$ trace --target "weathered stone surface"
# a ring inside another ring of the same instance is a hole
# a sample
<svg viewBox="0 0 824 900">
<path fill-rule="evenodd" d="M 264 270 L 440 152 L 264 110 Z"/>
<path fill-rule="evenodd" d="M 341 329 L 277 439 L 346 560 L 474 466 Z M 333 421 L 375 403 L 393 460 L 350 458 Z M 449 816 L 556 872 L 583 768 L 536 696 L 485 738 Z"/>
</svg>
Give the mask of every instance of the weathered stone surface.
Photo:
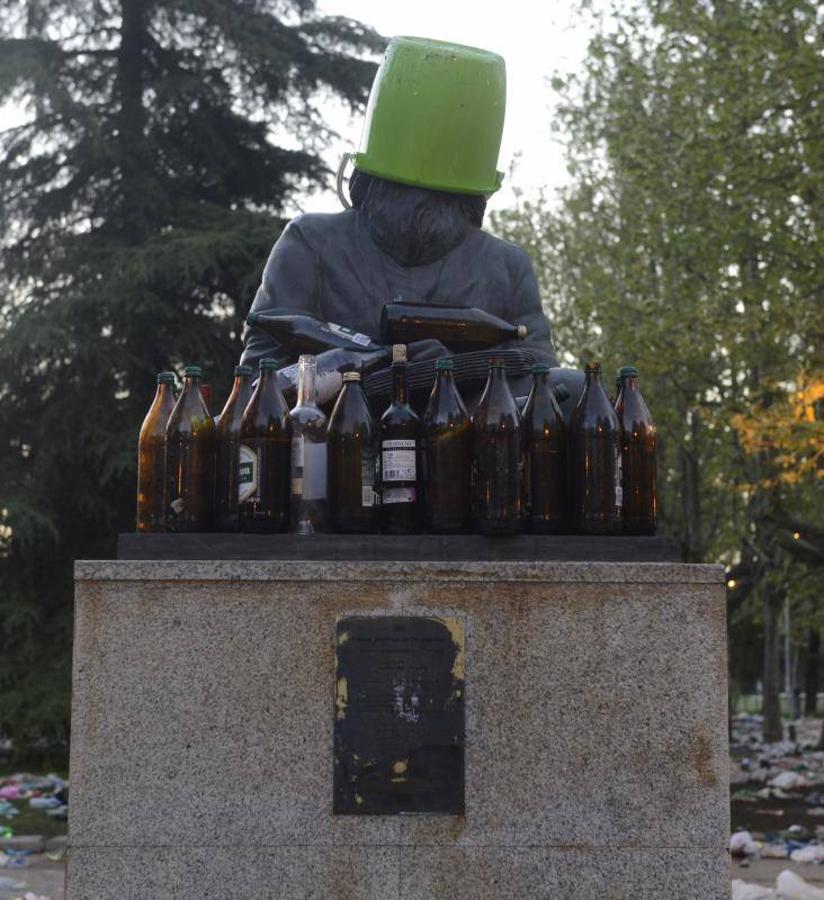
<svg viewBox="0 0 824 900">
<path fill-rule="evenodd" d="M 72 732 L 69 897 L 341 897 L 592 897 L 607 883 L 612 897 L 726 897 L 725 851 L 728 835 L 725 602 L 721 567 L 642 563 L 423 563 L 155 562 L 78 562 Z M 335 620 L 339 615 L 458 615 L 466 628 L 466 816 L 364 817 L 332 816 L 332 729 Z M 237 853 L 256 859 L 237 894 L 228 888 L 240 870 Z M 513 889 L 491 894 L 486 875 Z M 115 872 L 122 893 L 109 893 Z"/>
</svg>

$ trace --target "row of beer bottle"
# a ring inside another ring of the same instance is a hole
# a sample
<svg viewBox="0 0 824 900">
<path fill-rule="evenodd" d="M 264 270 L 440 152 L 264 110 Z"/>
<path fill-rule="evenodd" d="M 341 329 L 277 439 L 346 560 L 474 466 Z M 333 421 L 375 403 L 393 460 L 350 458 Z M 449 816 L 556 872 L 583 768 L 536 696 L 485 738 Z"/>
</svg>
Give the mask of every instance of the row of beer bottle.
<svg viewBox="0 0 824 900">
<path fill-rule="evenodd" d="M 217 531 L 273 531 L 366 533 L 465 532 L 474 529 L 487 534 L 512 534 L 525 527 L 535 532 L 654 533 L 656 516 L 655 429 L 637 386 L 637 371 L 628 367 L 614 410 L 601 381 L 600 365 L 591 365 L 569 429 L 565 425 L 544 365 L 535 366 L 532 390 L 521 414 L 509 389 L 503 363 L 493 360 L 485 390 L 471 418 L 452 378 L 452 360 L 439 360 L 432 394 L 422 420 L 412 410 L 407 397 L 404 347 L 393 351 L 393 400 L 378 424 L 374 422 L 357 373 L 347 373 L 329 424 L 315 402 L 313 357 L 300 357 L 298 402 L 290 414 L 277 384 L 274 360 L 263 360 L 257 388 L 252 388 L 250 367 L 237 366 L 233 388 L 215 430 L 198 388 L 200 369 L 186 369 L 183 392 L 175 405 L 172 393 L 173 375 L 161 372 L 156 399 L 141 431 L 137 530 Z"/>
</svg>

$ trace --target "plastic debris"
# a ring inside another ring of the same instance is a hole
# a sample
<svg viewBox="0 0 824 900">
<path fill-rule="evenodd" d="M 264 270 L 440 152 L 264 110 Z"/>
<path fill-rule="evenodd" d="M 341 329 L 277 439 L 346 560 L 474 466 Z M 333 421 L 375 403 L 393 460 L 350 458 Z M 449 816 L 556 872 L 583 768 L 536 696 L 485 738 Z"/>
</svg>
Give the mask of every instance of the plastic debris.
<svg viewBox="0 0 824 900">
<path fill-rule="evenodd" d="M 732 882 L 732 900 L 776 900 L 777 896 L 773 889 L 753 884 L 749 884 L 735 878 Z"/>
<path fill-rule="evenodd" d="M 789 851 L 785 843 L 774 842 L 765 844 L 761 849 L 759 853 L 760 858 L 765 859 L 787 859 L 789 856 Z"/>
<path fill-rule="evenodd" d="M 761 845 L 754 840 L 750 832 L 746 831 L 740 831 L 733 834 L 730 839 L 730 851 L 733 856 L 751 856 L 757 854 Z"/>
<path fill-rule="evenodd" d="M 784 771 L 773 777 L 769 782 L 769 787 L 785 790 L 798 790 L 810 786 L 810 783 L 806 776 L 798 772 L 788 771 Z"/>
<path fill-rule="evenodd" d="M 820 863 L 824 862 L 824 845 L 814 844 L 809 844 L 791 851 L 790 858 L 793 862 L 804 863 Z"/>
<path fill-rule="evenodd" d="M 10 878 L 0 877 L 0 890 L 7 891 L 24 889 L 26 886 L 25 882 L 16 881 Z"/>
<path fill-rule="evenodd" d="M 781 900 L 824 900 L 824 890 L 808 883 L 801 877 L 790 870 L 783 870 L 776 879 L 776 891 Z"/>
</svg>

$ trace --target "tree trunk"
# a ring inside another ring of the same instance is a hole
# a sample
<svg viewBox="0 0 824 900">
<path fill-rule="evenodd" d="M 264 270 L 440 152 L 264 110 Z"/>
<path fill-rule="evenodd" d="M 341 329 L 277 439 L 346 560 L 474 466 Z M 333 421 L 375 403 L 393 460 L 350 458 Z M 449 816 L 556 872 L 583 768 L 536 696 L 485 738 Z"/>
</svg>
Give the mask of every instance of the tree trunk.
<svg viewBox="0 0 824 900">
<path fill-rule="evenodd" d="M 809 629 L 805 665 L 805 693 L 804 716 L 815 716 L 817 709 L 818 681 L 819 666 L 820 634 L 817 629 L 812 627 Z"/>
<path fill-rule="evenodd" d="M 765 585 L 763 606 L 764 628 L 763 687 L 763 741 L 772 743 L 782 740 L 783 732 L 780 699 L 780 685 L 781 681 L 780 664 L 780 636 L 779 621 L 784 598 Z"/>
</svg>

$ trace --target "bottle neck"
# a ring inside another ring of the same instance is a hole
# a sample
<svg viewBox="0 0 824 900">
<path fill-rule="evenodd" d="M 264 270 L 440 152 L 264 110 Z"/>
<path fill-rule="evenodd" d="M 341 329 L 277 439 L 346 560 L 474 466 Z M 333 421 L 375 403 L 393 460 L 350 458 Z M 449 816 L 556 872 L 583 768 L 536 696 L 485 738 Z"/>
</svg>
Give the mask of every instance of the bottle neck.
<svg viewBox="0 0 824 900">
<path fill-rule="evenodd" d="M 297 406 L 312 406 L 316 405 L 316 368 L 315 364 L 308 365 L 303 362 L 299 363 L 297 391 Z"/>
<path fill-rule="evenodd" d="M 408 402 L 406 378 L 406 363 L 400 362 L 392 363 L 393 397 L 393 402 L 400 405 L 404 405 Z"/>
<path fill-rule="evenodd" d="M 173 392 L 172 385 L 165 383 L 158 383 L 155 398 L 154 405 L 161 405 L 170 398 L 173 400 L 174 396 Z"/>
<path fill-rule="evenodd" d="M 489 379 L 490 383 L 501 383 L 506 382 L 506 376 L 505 367 L 502 365 L 492 365 L 489 370 Z"/>
<path fill-rule="evenodd" d="M 549 389 L 549 373 L 543 372 L 534 374 L 534 382 L 536 391 L 545 391 Z"/>
<path fill-rule="evenodd" d="M 638 389 L 637 376 L 626 376 L 623 382 L 622 390 L 627 391 L 634 391 Z"/>
</svg>

